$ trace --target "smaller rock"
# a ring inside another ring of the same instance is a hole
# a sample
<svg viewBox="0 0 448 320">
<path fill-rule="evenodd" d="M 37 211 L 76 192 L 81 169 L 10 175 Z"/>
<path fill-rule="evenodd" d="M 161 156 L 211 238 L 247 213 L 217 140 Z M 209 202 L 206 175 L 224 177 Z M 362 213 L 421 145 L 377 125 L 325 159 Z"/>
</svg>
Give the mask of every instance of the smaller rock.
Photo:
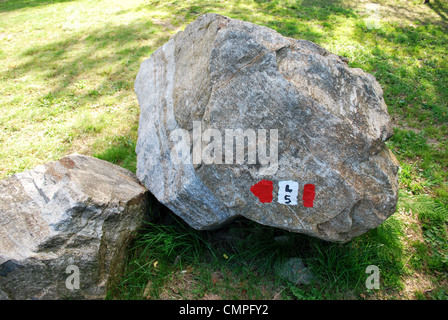
<svg viewBox="0 0 448 320">
<path fill-rule="evenodd" d="M 310 284 L 314 277 L 314 276 L 310 269 L 306 267 L 303 263 L 302 259 L 294 257 L 295 258 L 291 258 L 284 262 L 279 264 L 277 267 L 277 272 L 278 276 L 291 282 L 296 285 L 303 284 Z"/>
<path fill-rule="evenodd" d="M 120 167 L 98 159 L 81 155 L 70 155 L 58 161 L 45 164 L 24 172 L 16 174 L 0 182 L 0 299 L 22 300 L 27 299 L 105 299 L 107 290 L 122 272 L 125 260 L 126 248 L 138 230 L 148 218 L 149 193 L 139 182 L 134 174 Z"/>
</svg>

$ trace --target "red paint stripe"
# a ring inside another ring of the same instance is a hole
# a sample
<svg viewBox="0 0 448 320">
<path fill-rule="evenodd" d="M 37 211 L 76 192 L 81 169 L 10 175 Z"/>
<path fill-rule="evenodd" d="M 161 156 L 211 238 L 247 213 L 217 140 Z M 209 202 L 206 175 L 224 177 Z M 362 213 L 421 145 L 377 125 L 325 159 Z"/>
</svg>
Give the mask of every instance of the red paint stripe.
<svg viewBox="0 0 448 320">
<path fill-rule="evenodd" d="M 273 199 L 273 182 L 271 181 L 265 180 L 261 180 L 261 181 L 251 187 L 250 190 L 262 203 L 271 203 Z"/>
<path fill-rule="evenodd" d="M 313 207 L 313 203 L 315 196 L 315 185 L 313 184 L 307 184 L 304 186 L 303 195 L 303 205 L 306 207 Z"/>
</svg>

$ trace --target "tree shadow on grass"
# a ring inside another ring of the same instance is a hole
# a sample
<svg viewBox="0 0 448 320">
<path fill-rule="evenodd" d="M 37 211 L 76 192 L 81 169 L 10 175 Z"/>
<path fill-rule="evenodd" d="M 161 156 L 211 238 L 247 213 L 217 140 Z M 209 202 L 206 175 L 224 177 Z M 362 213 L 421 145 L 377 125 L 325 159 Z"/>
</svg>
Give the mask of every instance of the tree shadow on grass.
<svg viewBox="0 0 448 320">
<path fill-rule="evenodd" d="M 334 31 L 338 26 L 337 20 L 340 18 L 352 18 L 356 16 L 354 12 L 351 8 L 347 8 L 343 6 L 343 1 L 335 0 L 327 1 L 317 0 L 319 1 L 299 0 L 287 5 L 283 10 L 277 10 L 273 5 L 261 6 L 259 10 L 273 18 L 267 25 L 285 36 L 303 39 L 319 43 L 329 37 L 332 37 Z"/>
<path fill-rule="evenodd" d="M 229 17 L 262 25 L 272 28 L 285 36 L 316 41 L 323 39 L 337 27 L 335 20 L 340 17 L 356 17 L 353 9 L 345 7 L 342 0 L 334 0 L 328 1 L 320 0 L 316 1 L 300 0 L 286 3 L 276 0 L 272 1 L 262 0 L 257 0 L 248 4 L 243 1 L 235 1 L 221 2 L 210 0 L 194 0 L 180 3 L 176 1 L 150 1 L 145 7 L 149 9 L 167 10 L 172 13 L 171 22 L 175 25 L 185 25 L 193 21 L 201 15 L 208 13 L 216 13 L 225 15 Z M 311 25 L 318 20 L 321 25 L 321 29 L 317 30 Z M 325 31 L 324 35 L 321 31 Z"/>
<path fill-rule="evenodd" d="M 57 153 L 76 152 L 81 144 L 83 150 L 91 150 L 100 157 L 105 157 L 118 164 L 124 163 L 125 167 L 135 172 L 134 150 L 132 146 L 135 142 L 138 125 L 138 107 L 134 101 L 133 85 L 141 62 L 150 56 L 152 52 L 168 40 L 171 31 L 163 27 L 152 24 L 151 21 L 140 19 L 126 25 L 110 26 L 94 29 L 87 33 L 78 33 L 64 39 L 25 49 L 17 54 L 19 63 L 15 66 L 0 72 L 0 79 L 12 84 L 17 79 L 30 76 L 35 79 L 34 84 L 45 84 L 44 90 L 37 97 L 14 109 L 18 116 L 31 123 L 42 122 L 59 136 L 55 141 L 61 141 Z M 117 136 L 109 136 L 101 131 L 114 124 L 113 115 L 105 114 L 105 110 L 118 115 L 125 116 L 127 120 L 117 120 L 122 129 Z M 61 124 L 59 119 L 75 120 L 75 125 L 65 123 Z M 84 86 L 84 81 L 89 83 L 82 89 L 78 89 Z"/>
<path fill-rule="evenodd" d="M 105 84 L 110 85 L 109 79 L 117 78 L 121 81 L 132 81 L 143 57 L 148 57 L 159 46 L 169 39 L 167 34 L 162 32 L 161 28 L 150 23 L 140 21 L 124 26 L 107 27 L 94 30 L 87 35 L 76 35 L 66 39 L 51 43 L 26 49 L 20 54 L 25 62 L 15 67 L 0 73 L 0 77 L 7 80 L 20 77 L 30 71 L 43 75 L 50 82 L 60 83 L 52 91 L 53 95 L 63 91 L 79 76 L 93 74 L 107 65 L 119 65 L 108 77 L 103 77 L 103 82 L 98 84 L 98 89 Z M 151 40 L 151 45 L 137 45 L 131 47 L 126 44 L 139 41 Z M 122 89 L 123 85 L 115 81 L 117 86 Z M 75 53 L 74 58 L 71 53 Z M 100 54 L 104 50 L 104 54 Z"/>
<path fill-rule="evenodd" d="M 394 113 L 402 109 L 399 113 L 407 114 L 408 118 L 427 120 L 436 124 L 447 123 L 447 111 L 448 93 L 446 64 L 439 58 L 443 45 L 448 43 L 448 39 L 441 26 L 424 26 L 416 28 L 409 26 L 397 26 L 384 30 L 364 30 L 358 26 L 355 35 L 358 41 L 366 40 L 380 44 L 371 46 L 369 56 L 363 59 L 363 63 L 355 66 L 373 73 L 384 88 L 387 103 L 395 109 Z M 410 63 L 410 61 L 418 61 L 418 63 Z"/>
<path fill-rule="evenodd" d="M 57 3 L 68 2 L 74 1 L 72 0 L 18 0 L 10 0 L 8 1 L 0 1 L 0 12 L 8 12 L 18 10 L 25 8 L 30 8 L 49 5 Z"/>
<path fill-rule="evenodd" d="M 448 6 L 446 2 L 442 4 L 443 3 L 439 0 L 432 0 L 434 1 L 430 1 L 428 5 L 445 23 L 448 23 Z M 444 25 L 447 27 L 448 27 L 448 25 Z"/>
<path fill-rule="evenodd" d="M 336 20 L 341 17 L 351 18 L 355 16 L 354 11 L 343 6 L 343 1 L 338 0 L 324 1 L 320 0 L 316 1 L 302 0 L 288 3 L 280 7 L 278 5 L 278 1 L 257 1 L 256 13 L 262 14 L 270 18 L 264 25 L 271 28 L 288 37 L 304 39 L 319 43 L 327 37 L 332 36 L 333 32 L 337 26 Z M 237 17 L 250 21 L 251 19 L 251 13 L 241 14 L 235 13 Z"/>
</svg>

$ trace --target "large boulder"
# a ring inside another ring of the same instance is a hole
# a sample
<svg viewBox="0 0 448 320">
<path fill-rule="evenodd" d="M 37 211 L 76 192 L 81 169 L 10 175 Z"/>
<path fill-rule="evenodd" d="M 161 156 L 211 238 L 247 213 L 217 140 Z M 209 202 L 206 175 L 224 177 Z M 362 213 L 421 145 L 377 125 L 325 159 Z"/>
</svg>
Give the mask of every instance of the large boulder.
<svg viewBox="0 0 448 320">
<path fill-rule="evenodd" d="M 58 161 L 41 165 L 32 170 L 16 174 L 0 182 L 0 299 L 103 299 L 109 286 L 113 284 L 121 273 L 125 261 L 126 247 L 147 218 L 148 200 L 149 194 L 132 173 L 120 167 L 95 158 L 79 155 L 70 155 Z"/>
<path fill-rule="evenodd" d="M 142 64 L 135 82 L 135 89 L 141 110 L 137 148 L 137 176 L 156 198 L 196 229 L 216 228 L 234 218 L 242 216 L 262 224 L 306 234 L 326 240 L 345 242 L 379 225 L 397 209 L 397 161 L 384 143 L 393 133 L 381 87 L 373 76 L 357 68 L 349 68 L 344 59 L 309 41 L 287 38 L 268 28 L 214 14 L 207 14 L 200 17 L 158 49 Z"/>
</svg>

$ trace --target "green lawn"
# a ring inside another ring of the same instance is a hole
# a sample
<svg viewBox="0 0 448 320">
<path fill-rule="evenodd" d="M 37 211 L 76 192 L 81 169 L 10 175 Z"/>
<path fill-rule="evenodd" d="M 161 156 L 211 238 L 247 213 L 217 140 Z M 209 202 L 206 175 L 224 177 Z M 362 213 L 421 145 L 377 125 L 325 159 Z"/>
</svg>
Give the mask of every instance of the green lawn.
<svg viewBox="0 0 448 320">
<path fill-rule="evenodd" d="M 0 1 L 0 179 L 74 152 L 96 156 L 135 171 L 136 162 L 135 147 L 137 136 L 139 108 L 133 89 L 133 83 L 141 62 L 175 33 L 202 14 L 213 12 L 267 26 L 287 36 L 314 41 L 336 54 L 349 58 L 349 66 L 361 68 L 375 76 L 384 89 L 384 96 L 395 125 L 395 134 L 388 143 L 400 162 L 400 199 L 398 212 L 376 229 L 344 245 L 329 243 L 240 220 L 218 231 L 197 232 L 163 212 L 161 220 L 149 226 L 129 253 L 129 261 L 122 282 L 110 290 L 109 298 L 136 299 L 214 299 L 448 299 L 448 186 L 447 182 L 448 152 L 448 2 L 433 0 L 427 6 L 418 1 L 392 0 L 366 1 L 312 0 L 206 1 L 99 0 L 59 1 Z M 294 285 L 278 276 L 277 267 L 286 258 L 299 256 L 315 273 L 315 281 L 309 285 Z M 377 265 L 382 273 L 380 290 L 365 289 L 366 269 L 370 265 Z M 153 210 L 165 212 L 155 204 Z"/>
</svg>

